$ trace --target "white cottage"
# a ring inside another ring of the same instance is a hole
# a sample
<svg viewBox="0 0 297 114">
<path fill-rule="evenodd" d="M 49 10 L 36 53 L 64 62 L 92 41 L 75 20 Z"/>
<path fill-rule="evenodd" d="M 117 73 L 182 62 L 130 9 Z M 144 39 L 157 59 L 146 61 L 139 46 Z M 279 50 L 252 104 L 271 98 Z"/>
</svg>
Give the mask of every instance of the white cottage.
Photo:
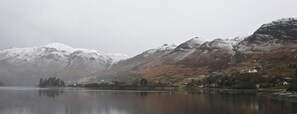
<svg viewBox="0 0 297 114">
<path fill-rule="evenodd" d="M 247 71 L 249 73 L 257 73 L 259 71 L 255 68 L 252 68 Z"/>
</svg>

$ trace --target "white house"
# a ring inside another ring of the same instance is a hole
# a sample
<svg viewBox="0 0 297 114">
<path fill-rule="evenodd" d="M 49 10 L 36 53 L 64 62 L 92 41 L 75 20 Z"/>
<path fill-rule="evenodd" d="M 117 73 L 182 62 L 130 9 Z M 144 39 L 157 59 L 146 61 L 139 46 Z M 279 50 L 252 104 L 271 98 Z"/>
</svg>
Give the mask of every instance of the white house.
<svg viewBox="0 0 297 114">
<path fill-rule="evenodd" d="M 250 69 L 246 71 L 249 73 L 257 73 L 259 71 L 255 68 L 250 68 Z"/>
<path fill-rule="evenodd" d="M 288 82 L 283 82 L 283 86 L 285 86 L 289 84 Z"/>
</svg>

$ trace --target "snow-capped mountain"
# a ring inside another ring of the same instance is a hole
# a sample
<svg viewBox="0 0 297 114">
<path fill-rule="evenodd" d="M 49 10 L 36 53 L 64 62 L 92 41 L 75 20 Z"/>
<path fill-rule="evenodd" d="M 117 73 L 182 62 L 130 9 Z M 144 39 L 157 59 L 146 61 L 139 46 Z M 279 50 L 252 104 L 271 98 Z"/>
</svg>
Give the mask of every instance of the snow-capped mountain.
<svg viewBox="0 0 297 114">
<path fill-rule="evenodd" d="M 204 39 L 199 37 L 194 37 L 196 38 L 193 38 L 183 43 L 178 46 L 177 46 L 176 50 L 183 51 L 181 50 L 193 49 L 197 48 L 201 45 L 207 41 L 205 40 Z"/>
<path fill-rule="evenodd" d="M 205 41 L 198 37 L 189 40 L 164 53 L 157 53 L 156 49 L 146 51 L 139 55 L 122 62 L 118 65 L 106 71 L 102 74 L 97 74 L 97 79 L 103 79 L 107 78 L 110 80 L 120 80 L 132 83 L 142 78 L 148 79 L 151 83 L 167 83 L 172 82 L 178 84 L 189 81 L 190 78 L 201 79 L 212 74 L 217 73 L 227 76 L 242 72 L 254 67 L 263 68 L 259 71 L 261 75 L 270 76 L 285 76 L 290 77 L 293 71 L 287 68 L 288 64 L 297 64 L 297 18 L 288 18 L 274 21 L 263 25 L 251 35 L 240 36 L 232 39 L 217 39 L 210 41 Z M 148 54 L 148 52 L 152 52 L 152 54 Z"/>
<path fill-rule="evenodd" d="M 101 53 L 96 50 L 83 49 L 79 48 L 73 48 L 69 46 L 65 45 L 61 43 L 52 43 L 47 45 L 39 47 L 23 48 L 13 48 L 1 51 L 0 52 L 1 57 L 0 60 L 6 59 L 13 58 L 16 60 L 25 61 L 30 61 L 30 60 L 38 58 L 52 55 L 53 58 L 60 59 L 70 59 L 67 57 L 84 57 L 92 59 L 101 60 L 107 63 L 108 64 L 112 64 L 125 59 L 130 58 L 126 55 L 122 54 L 107 54 Z"/>
<path fill-rule="evenodd" d="M 208 42 L 199 37 L 195 37 L 179 45 L 171 44 L 165 44 L 158 48 L 148 50 L 138 55 L 113 66 L 112 68 L 105 71 L 97 75 L 97 80 L 104 80 L 108 81 L 117 80 L 124 80 L 128 82 L 132 82 L 141 78 L 146 78 L 151 80 L 155 80 L 157 79 L 169 81 L 170 80 L 175 80 L 175 78 L 170 79 L 166 79 L 167 73 L 170 73 L 167 75 L 178 75 L 180 76 L 187 72 L 190 73 L 195 72 L 199 72 L 199 70 L 191 70 L 186 67 L 197 67 L 197 64 L 203 65 L 207 65 L 212 64 L 216 66 L 221 66 L 215 63 L 222 63 L 226 62 L 226 63 L 230 62 L 231 56 L 233 55 L 232 46 L 238 43 L 244 38 L 226 39 L 218 39 Z M 218 59 L 214 56 L 220 56 L 223 58 L 218 62 Z"/>
<path fill-rule="evenodd" d="M 260 27 L 263 29 L 263 28 L 274 27 L 279 26 L 286 27 L 293 26 L 297 26 L 297 18 L 295 17 L 291 18 L 284 18 L 276 20 L 266 24 L 264 24 Z"/>
<path fill-rule="evenodd" d="M 246 39 L 239 43 L 237 47 L 238 51 L 253 53 L 255 52 L 270 51 L 277 49 L 283 46 L 296 45 L 297 41 L 297 18 L 284 18 L 265 24 L 263 24 L 258 30 L 254 32 L 254 34 L 246 38 Z"/>
<path fill-rule="evenodd" d="M 99 53 L 98 51 L 85 49 L 75 48 L 59 43 L 52 43 L 47 45 L 39 47 L 23 48 L 13 48 L 1 51 L 0 52 L 0 77 L 5 85 L 34 85 L 40 78 L 44 78 L 53 76 L 58 77 L 64 80 L 69 81 L 75 81 L 85 76 L 100 72 L 109 68 L 114 64 L 129 57 L 127 55 L 119 54 L 109 54 Z"/>
<path fill-rule="evenodd" d="M 146 56 L 147 56 L 157 53 L 166 53 L 170 52 L 176 48 L 177 46 L 178 45 L 171 43 L 173 44 L 165 44 L 160 47 L 153 49 L 148 50 L 142 53 L 141 55 Z"/>
<path fill-rule="evenodd" d="M 83 80 L 92 82 L 93 79 L 98 80 L 113 81 L 113 78 L 116 77 L 120 76 L 124 79 L 130 79 L 130 76 L 132 79 L 135 74 L 131 73 L 132 72 L 135 70 L 140 69 L 144 69 L 148 67 L 148 66 L 151 67 L 155 64 L 151 64 L 149 63 L 154 63 L 154 61 L 157 61 L 163 56 L 170 53 L 171 52 L 178 46 L 174 44 L 165 44 L 161 46 L 153 49 L 150 49 L 136 56 L 120 62 L 114 65 L 109 69 L 100 73 L 94 75 L 91 77 L 97 77 L 95 78 L 86 78 Z"/>
</svg>

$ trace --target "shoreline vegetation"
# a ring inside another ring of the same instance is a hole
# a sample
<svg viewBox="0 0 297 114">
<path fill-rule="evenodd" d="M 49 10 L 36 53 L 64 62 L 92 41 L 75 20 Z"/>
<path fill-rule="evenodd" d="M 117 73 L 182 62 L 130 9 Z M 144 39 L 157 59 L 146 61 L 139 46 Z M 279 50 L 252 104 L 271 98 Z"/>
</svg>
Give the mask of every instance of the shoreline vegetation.
<svg viewBox="0 0 297 114">
<path fill-rule="evenodd" d="M 297 92 L 289 90 L 289 88 L 292 88 L 296 79 L 291 80 L 292 84 L 287 85 L 277 84 L 267 84 L 272 86 L 259 86 L 257 89 L 256 85 L 251 88 L 251 87 L 246 88 L 246 86 L 242 86 L 245 88 L 240 88 L 240 86 L 236 86 L 236 89 L 231 86 L 227 87 L 220 84 L 215 85 L 212 83 L 208 83 L 210 84 L 202 86 L 204 81 L 205 82 L 213 82 L 208 78 L 204 79 L 206 80 L 201 81 L 197 81 L 193 80 L 189 83 L 183 86 L 177 86 L 172 84 L 150 83 L 145 79 L 141 79 L 137 84 L 137 82 L 133 84 L 128 84 L 124 82 L 116 81 L 111 82 L 113 83 L 98 83 L 78 84 L 68 85 L 66 86 L 61 83 L 65 82 L 61 80 L 54 77 L 51 77 L 51 78 L 43 80 L 41 79 L 40 83 L 49 83 L 49 85 L 43 86 L 38 85 L 38 87 L 47 88 L 47 87 L 51 88 L 56 87 L 64 87 L 83 88 L 101 90 L 128 90 L 151 91 L 158 90 L 165 91 L 186 91 L 187 93 L 191 93 L 195 94 L 197 93 L 220 94 L 255 94 L 263 96 L 266 96 L 270 98 L 277 99 L 289 100 L 290 101 L 297 102 Z M 53 85 L 48 82 L 57 82 L 53 84 L 58 84 L 57 81 L 61 81 L 59 83 L 63 85 Z M 269 80 L 279 80 L 280 77 L 275 77 L 271 79 Z M 244 79 L 247 83 L 248 82 L 246 78 Z M 242 81 L 235 81 L 239 83 Z M 214 79 L 216 78 L 212 78 L 210 79 Z"/>
<path fill-rule="evenodd" d="M 140 90 L 159 89 L 157 90 L 166 89 L 174 89 L 193 90 L 193 91 L 202 89 L 203 88 L 227 89 L 249 90 L 266 91 L 289 91 L 296 92 L 297 90 L 297 70 L 296 68 L 296 72 L 293 78 L 288 78 L 281 76 L 267 77 L 256 74 L 251 73 L 237 74 L 233 76 L 217 75 L 207 77 L 201 80 L 195 80 L 193 79 L 187 83 L 182 83 L 176 84 L 176 82 L 160 83 L 162 82 L 151 82 L 145 79 L 142 79 L 133 83 L 127 83 L 123 81 L 114 81 L 107 83 L 98 83 L 77 84 L 67 85 L 70 87 L 78 87 L 98 89 L 120 89 L 127 90 L 131 89 Z"/>
<path fill-rule="evenodd" d="M 292 102 L 297 102 L 297 92 L 295 91 L 287 91 L 287 89 L 285 88 L 269 88 L 251 89 L 240 89 L 220 88 L 214 88 L 208 87 L 192 89 L 177 87 L 179 86 L 161 86 L 163 87 L 153 86 L 142 87 L 138 86 L 112 86 L 106 87 L 100 86 L 102 87 L 96 86 L 93 85 L 97 85 L 95 84 L 90 84 L 93 86 L 88 85 L 79 85 L 79 84 L 76 86 L 69 86 L 67 87 L 83 88 L 99 90 L 127 90 L 146 91 L 179 91 L 188 93 L 193 94 L 248 94 L 262 96 L 274 99 L 284 100 Z"/>
<path fill-rule="evenodd" d="M 181 87 L 175 85 L 169 84 L 153 83 L 149 83 L 148 80 L 144 79 L 142 79 L 138 82 L 137 82 L 130 84 L 127 83 L 122 81 L 113 81 L 109 83 L 96 83 L 80 84 L 76 84 L 68 85 L 68 87 L 77 87 L 88 88 L 95 89 L 112 90 L 177 90 Z"/>
<path fill-rule="evenodd" d="M 198 93 L 205 92 L 205 90 L 213 92 L 222 93 L 232 93 L 236 92 L 249 93 L 257 93 L 257 94 L 275 98 L 289 99 L 290 100 L 297 101 L 297 69 L 296 65 L 291 65 L 290 67 L 295 69 L 295 73 L 293 78 L 286 78 L 282 76 L 268 77 L 260 76 L 256 74 L 250 73 L 241 74 L 237 74 L 233 76 L 226 76 L 222 75 L 210 76 L 205 78 L 201 80 L 196 80 L 192 79 L 190 82 L 178 85 L 174 84 L 175 83 L 170 82 L 166 84 L 160 82 L 156 83 L 150 82 L 144 78 L 131 84 L 129 84 L 123 81 L 113 81 L 109 83 L 96 83 L 78 84 L 66 85 L 69 87 L 76 87 L 93 89 L 106 90 L 162 90 L 166 91 L 167 90 L 172 91 L 170 90 L 179 91 L 187 91 L 191 93 Z M 37 87 L 65 87 L 65 82 L 55 77 L 51 77 L 48 79 L 41 79 Z"/>
</svg>

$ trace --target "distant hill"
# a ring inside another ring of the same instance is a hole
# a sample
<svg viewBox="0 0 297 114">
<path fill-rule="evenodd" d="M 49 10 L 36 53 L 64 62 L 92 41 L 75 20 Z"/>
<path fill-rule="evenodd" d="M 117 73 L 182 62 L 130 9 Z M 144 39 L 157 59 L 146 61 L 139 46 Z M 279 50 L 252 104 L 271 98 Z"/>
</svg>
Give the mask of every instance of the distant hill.
<svg viewBox="0 0 297 114">
<path fill-rule="evenodd" d="M 127 55 L 117 54 L 106 54 L 100 53 L 96 50 L 80 49 L 76 49 L 60 43 L 52 43 L 47 45 L 39 47 L 19 48 L 13 48 L 1 51 L 0 52 L 0 78 L 5 85 L 11 85 L 15 86 L 26 85 L 37 85 L 40 78 L 56 77 L 66 81 L 69 83 L 75 81 L 77 81 L 84 77 L 94 74 L 99 73 L 110 68 L 112 64 L 116 63 L 121 60 L 127 59 L 129 57 Z"/>
</svg>

